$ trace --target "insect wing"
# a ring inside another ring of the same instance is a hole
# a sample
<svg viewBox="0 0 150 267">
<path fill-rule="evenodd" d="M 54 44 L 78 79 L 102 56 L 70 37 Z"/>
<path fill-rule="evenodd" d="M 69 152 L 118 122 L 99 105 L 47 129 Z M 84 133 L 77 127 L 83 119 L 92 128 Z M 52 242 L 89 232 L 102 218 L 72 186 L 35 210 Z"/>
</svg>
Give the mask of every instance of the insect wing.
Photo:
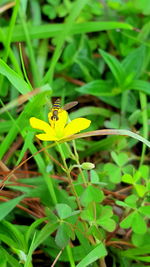
<svg viewBox="0 0 150 267">
<path fill-rule="evenodd" d="M 73 101 L 71 102 L 70 102 L 64 105 L 63 109 L 67 111 L 68 110 L 70 109 L 78 104 L 78 101 Z"/>
</svg>

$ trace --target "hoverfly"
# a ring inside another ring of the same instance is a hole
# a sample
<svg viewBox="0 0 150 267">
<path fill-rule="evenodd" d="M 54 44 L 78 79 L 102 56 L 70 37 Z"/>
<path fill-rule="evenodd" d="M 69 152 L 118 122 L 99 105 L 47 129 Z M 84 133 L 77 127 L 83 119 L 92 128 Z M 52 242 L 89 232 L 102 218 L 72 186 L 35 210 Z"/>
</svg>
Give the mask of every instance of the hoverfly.
<svg viewBox="0 0 150 267">
<path fill-rule="evenodd" d="M 63 110 L 67 110 L 66 111 L 70 109 L 78 104 L 78 101 L 73 101 L 66 104 L 65 105 L 63 108 L 61 108 L 60 103 L 60 99 L 58 98 L 54 103 L 52 109 L 52 113 L 51 120 L 56 121 L 59 119 L 58 114 L 60 112 Z"/>
</svg>

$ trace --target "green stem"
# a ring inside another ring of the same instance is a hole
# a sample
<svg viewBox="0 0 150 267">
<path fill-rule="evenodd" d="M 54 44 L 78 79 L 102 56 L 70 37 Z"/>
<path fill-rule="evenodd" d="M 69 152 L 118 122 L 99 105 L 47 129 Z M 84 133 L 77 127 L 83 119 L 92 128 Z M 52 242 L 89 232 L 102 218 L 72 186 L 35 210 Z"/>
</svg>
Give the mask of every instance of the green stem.
<svg viewBox="0 0 150 267">
<path fill-rule="evenodd" d="M 73 267 L 75 267 L 75 263 L 73 257 L 71 248 L 68 244 L 66 248 L 68 256 L 70 262 L 70 266 Z"/>
<path fill-rule="evenodd" d="M 75 140 L 71 141 L 73 142 L 74 153 L 75 155 L 75 159 L 78 165 L 79 170 L 84 184 L 86 188 L 87 186 L 87 182 L 85 178 L 84 174 L 80 166 L 79 157 L 77 152 Z"/>
<path fill-rule="evenodd" d="M 25 67 L 23 59 L 22 52 L 21 43 L 19 43 L 19 49 L 21 62 L 24 75 L 25 78 L 27 82 L 31 89 L 32 90 L 33 90 L 32 86 L 28 78 Z"/>
<path fill-rule="evenodd" d="M 64 154 L 60 144 L 56 142 L 58 148 L 63 162 L 65 167 L 65 171 L 67 175 L 69 182 L 71 188 L 73 193 L 76 198 L 76 203 L 77 201 L 78 207 L 81 211 L 82 209 L 82 208 L 80 204 L 79 198 L 75 189 L 74 185 L 72 181 L 72 179 L 70 175 L 70 170 L 67 165 L 66 163 Z"/>
<path fill-rule="evenodd" d="M 102 257 L 100 260 L 100 267 L 107 267 L 105 261 L 104 257 L 103 259 Z"/>
<path fill-rule="evenodd" d="M 57 198 L 55 193 L 55 189 L 54 188 L 52 179 L 50 178 L 48 174 L 43 173 L 44 175 L 43 176 L 46 183 L 52 199 L 54 205 L 55 205 L 59 202 L 57 202 Z"/>
<path fill-rule="evenodd" d="M 75 263 L 73 258 L 72 251 L 70 245 L 67 245 L 66 248 L 68 256 L 70 262 L 70 266 L 73 267 L 75 267 Z M 62 158 L 64 165 L 67 171 L 68 168 L 65 160 L 64 154 L 62 150 L 61 145 L 60 145 L 56 142 L 58 148 L 60 152 L 60 154 Z M 57 198 L 56 200 L 56 205 L 57 203 Z M 51 187 L 50 190 L 52 189 Z"/>
<path fill-rule="evenodd" d="M 147 106 L 147 98 L 145 94 L 140 92 L 140 100 L 142 113 L 143 127 L 143 136 L 146 140 L 148 137 L 148 121 Z M 142 152 L 140 162 L 140 167 L 143 164 L 145 156 L 146 149 L 146 145 L 144 143 L 142 147 Z"/>
<path fill-rule="evenodd" d="M 33 75 L 34 83 L 35 83 L 35 87 L 39 86 L 40 82 L 38 74 L 37 66 L 35 58 L 33 49 L 29 34 L 28 27 L 25 19 L 25 15 L 23 11 L 22 10 L 21 8 L 19 12 L 19 13 L 23 28 L 25 36 L 26 41 L 28 48 L 30 61 L 31 63 L 31 67 Z"/>
</svg>

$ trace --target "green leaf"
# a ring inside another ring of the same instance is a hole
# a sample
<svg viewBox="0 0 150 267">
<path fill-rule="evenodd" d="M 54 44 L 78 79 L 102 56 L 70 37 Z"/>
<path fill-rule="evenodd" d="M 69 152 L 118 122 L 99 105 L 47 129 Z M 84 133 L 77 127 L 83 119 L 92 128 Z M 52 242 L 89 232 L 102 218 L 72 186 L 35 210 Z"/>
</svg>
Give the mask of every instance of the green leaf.
<svg viewBox="0 0 150 267">
<path fill-rule="evenodd" d="M 135 184 L 134 187 L 136 189 L 137 193 L 139 196 L 139 197 L 143 197 L 147 191 L 147 188 L 143 185 L 139 184 Z"/>
<path fill-rule="evenodd" d="M 134 183 L 138 182 L 141 178 L 141 173 L 138 169 L 134 174 L 133 176 L 134 182 Z"/>
<path fill-rule="evenodd" d="M 20 267 L 21 266 L 19 262 L 18 264 L 18 260 L 13 257 L 8 251 L 8 248 L 6 251 L 5 249 L 1 247 L 1 253 L 2 251 L 3 255 L 6 255 L 7 259 L 7 264 L 8 262 L 10 266 L 12 267 L 16 266 L 14 267 Z M 5 266 L 0 266 L 3 267 L 7 267 L 8 265 L 8 264 Z M 1 259 L 1 255 L 0 257 Z"/>
<path fill-rule="evenodd" d="M 16 206 L 25 196 L 26 195 L 22 195 L 22 196 L 15 198 L 4 203 L 0 204 L 0 220 L 4 219 Z"/>
<path fill-rule="evenodd" d="M 5 250 L 2 250 L 0 247 L 0 258 L 1 260 L 0 267 L 7 267 L 7 259 L 8 261 L 7 256 L 5 253 Z"/>
<path fill-rule="evenodd" d="M 45 239 L 47 239 L 49 235 L 53 233 L 58 227 L 58 223 L 50 224 L 52 223 L 47 223 L 41 230 L 37 235 L 35 239 L 33 247 L 33 251 L 42 243 L 43 243 Z"/>
<path fill-rule="evenodd" d="M 112 128 L 116 129 L 120 128 L 120 115 L 116 114 L 115 114 L 111 116 L 110 119 L 111 120 L 106 120 L 105 123 L 105 127 L 110 128 L 114 129 Z"/>
<path fill-rule="evenodd" d="M 56 13 L 55 8 L 49 5 L 44 5 L 42 9 L 44 14 L 48 16 L 50 20 L 51 19 L 52 20 L 56 18 L 57 14 Z"/>
<path fill-rule="evenodd" d="M 132 258 L 136 256 L 141 255 L 149 254 L 150 250 L 150 245 L 145 245 L 143 246 L 138 248 L 128 249 L 124 251 L 121 252 L 122 257 L 123 256 Z"/>
<path fill-rule="evenodd" d="M 129 184 L 134 184 L 134 180 L 132 176 L 129 174 L 124 174 L 122 177 L 122 182 Z"/>
<path fill-rule="evenodd" d="M 0 228 L 1 240 L 3 239 L 4 243 L 6 240 L 6 242 L 10 247 L 14 247 L 18 249 L 25 250 L 27 250 L 27 245 L 25 241 L 24 236 L 18 229 L 16 225 L 13 224 L 8 221 L 4 220 L 3 219 L 0 223 Z M 3 238 L 4 235 L 4 240 Z M 8 242 L 10 243 L 7 243 Z"/>
<path fill-rule="evenodd" d="M 109 217 L 112 217 L 113 215 L 113 211 L 111 206 L 100 206 L 99 209 L 99 215 L 97 217 L 99 218 L 96 220 L 97 224 L 98 224 L 104 228 L 106 230 L 111 232 L 115 230 L 116 224 L 114 220 Z M 98 215 L 98 212 L 97 213 Z"/>
<path fill-rule="evenodd" d="M 150 95 L 150 83 L 146 81 L 142 80 L 133 80 L 128 89 L 133 90 L 139 91 L 144 93 L 148 95 Z"/>
<path fill-rule="evenodd" d="M 55 67 L 62 52 L 63 47 L 66 40 L 66 39 L 72 30 L 73 25 L 75 22 L 81 11 L 84 7 L 87 4 L 88 0 L 82 0 L 82 3 L 80 0 L 76 0 L 76 1 L 72 3 L 72 7 L 66 21 L 63 25 L 62 31 L 57 35 L 56 42 L 56 46 L 53 54 L 51 59 L 51 63 L 49 68 L 45 75 L 44 80 L 43 78 L 43 83 L 47 82 L 47 80 L 50 84 L 52 81 L 55 68 Z"/>
<path fill-rule="evenodd" d="M 46 220 L 46 217 L 38 219 L 32 223 L 27 231 L 25 236 L 26 240 L 27 244 L 28 243 L 30 238 L 32 237 L 33 233 L 35 233 L 36 230 L 35 229 L 42 223 Z"/>
<path fill-rule="evenodd" d="M 72 120 L 79 117 L 83 117 L 89 115 L 101 115 L 103 117 L 109 118 L 113 113 L 112 111 L 105 108 L 91 106 L 87 106 L 87 107 L 80 108 L 77 110 L 69 114 L 70 119 Z"/>
<path fill-rule="evenodd" d="M 149 177 L 149 167 L 146 165 L 142 165 L 141 167 L 140 165 L 139 172 L 141 173 L 141 177 L 145 179 L 146 181 Z"/>
<path fill-rule="evenodd" d="M 117 200 L 116 203 L 118 205 L 124 207 L 130 207 L 128 204 L 122 201 Z"/>
<path fill-rule="evenodd" d="M 32 267 L 32 262 L 31 264 L 32 259 L 32 255 L 34 248 L 33 249 L 34 243 L 34 241 L 36 236 L 36 232 L 35 232 L 32 239 L 31 243 L 30 243 L 28 251 L 26 255 L 25 254 L 26 258 L 25 260 L 24 259 L 24 254 L 23 257 L 24 262 L 25 261 L 25 262 L 24 267 L 30 267 L 31 266 Z"/>
<path fill-rule="evenodd" d="M 72 209 L 66 204 L 60 203 L 62 204 L 57 204 L 56 207 L 57 212 L 60 218 L 60 219 L 64 219 L 68 217 L 72 214 Z"/>
<path fill-rule="evenodd" d="M 146 40 L 149 35 L 150 31 L 150 22 L 148 21 L 149 22 L 145 23 L 141 29 L 141 30 L 138 35 L 138 40 L 143 42 L 144 41 Z"/>
<path fill-rule="evenodd" d="M 0 232 L 0 238 L 1 242 L 5 242 L 3 243 L 8 244 L 6 245 L 12 248 L 17 248 L 18 247 L 18 243 L 17 245 L 16 242 L 11 238 L 5 234 L 1 234 Z"/>
<path fill-rule="evenodd" d="M 146 233 L 147 229 L 147 226 L 145 221 L 142 215 L 137 212 L 135 213 L 134 214 L 134 215 L 132 223 L 132 228 L 134 232 L 138 234 L 142 234 Z"/>
<path fill-rule="evenodd" d="M 7 254 L 6 254 L 4 249 L 2 248 L 0 248 L 0 267 L 7 267 L 7 262 L 8 258 L 7 260 Z"/>
<path fill-rule="evenodd" d="M 124 69 L 122 65 L 115 57 L 108 53 L 103 51 L 104 50 L 100 50 L 100 53 L 109 67 L 113 74 L 116 80 L 122 89 L 125 77 L 125 74 Z"/>
<path fill-rule="evenodd" d="M 131 126 L 132 125 L 136 125 L 136 124 L 141 116 L 141 110 L 140 109 L 136 109 L 128 118 L 128 120 Z"/>
<path fill-rule="evenodd" d="M 98 174 L 95 170 L 91 170 L 90 172 L 91 176 L 91 182 L 92 184 L 96 184 L 99 183 L 99 178 Z"/>
<path fill-rule="evenodd" d="M 93 225 L 93 223 L 91 227 L 90 225 L 90 228 L 88 230 L 88 235 L 92 235 L 93 237 L 101 242 L 102 238 L 103 238 L 102 229 L 101 227 L 97 227 L 97 225 Z"/>
<path fill-rule="evenodd" d="M 139 208 L 138 211 L 145 215 L 149 218 L 150 218 L 150 206 L 143 206 Z"/>
<path fill-rule="evenodd" d="M 102 242 L 101 244 L 100 242 L 100 244 L 96 246 L 93 250 L 82 259 L 80 263 L 75 266 L 78 267 L 85 267 L 91 264 L 97 260 L 101 258 L 106 256 L 107 254 L 107 252 L 105 247 Z"/>
<path fill-rule="evenodd" d="M 126 217 L 126 218 L 121 221 L 120 225 L 121 227 L 126 229 L 130 227 L 131 227 L 132 223 L 134 219 L 134 216 L 135 212 L 132 212 L 131 214 Z"/>
<path fill-rule="evenodd" d="M 101 206 L 100 217 L 104 219 L 108 218 L 113 216 L 113 210 L 111 206 Z"/>
<path fill-rule="evenodd" d="M 150 264 L 150 256 L 136 256 L 136 258 L 134 258 L 140 261 L 149 262 Z"/>
<path fill-rule="evenodd" d="M 93 81 L 88 83 L 84 85 L 79 88 L 76 88 L 76 91 L 80 92 L 82 94 L 90 94 L 96 96 L 111 96 L 117 93 L 117 90 L 116 93 L 114 88 L 113 90 L 112 84 L 110 82 L 102 80 L 95 80 Z"/>
<path fill-rule="evenodd" d="M 115 230 L 116 226 L 116 224 L 114 220 L 110 218 L 105 219 L 101 218 L 102 219 L 97 220 L 97 223 L 101 226 L 107 231 L 111 232 Z"/>
<path fill-rule="evenodd" d="M 136 49 L 135 49 L 130 53 L 128 55 L 122 62 L 122 65 L 125 71 L 125 72 L 130 74 L 133 73 L 132 80 L 135 79 L 137 79 L 141 74 L 143 64 L 145 55 L 145 46 L 141 46 Z M 137 59 L 138 57 L 138 61 Z"/>
<path fill-rule="evenodd" d="M 7 78 L 10 82 L 21 94 L 25 94 L 31 91 L 31 90 L 30 86 L 26 83 L 22 77 L 14 71 L 1 59 L 0 60 L 0 73 L 5 76 L 7 77 Z"/>
<path fill-rule="evenodd" d="M 81 196 L 81 203 L 83 206 L 87 206 L 89 203 L 94 201 L 95 202 L 103 202 L 101 201 L 105 198 L 104 197 L 103 191 L 97 188 L 92 186 L 88 186 L 85 190 Z"/>
<path fill-rule="evenodd" d="M 62 223 L 59 227 L 58 229 L 55 237 L 55 241 L 58 247 L 59 246 L 61 248 L 62 248 L 66 247 L 69 241 L 71 234 L 72 236 L 72 231 L 70 227 L 65 223 Z"/>
<path fill-rule="evenodd" d="M 149 245 L 148 244 L 150 245 L 150 234 L 149 232 L 145 232 L 147 233 L 140 235 L 142 234 L 138 234 L 134 233 L 132 235 L 132 240 L 133 244 L 137 247 L 141 247 L 145 245 L 145 244 Z"/>
<path fill-rule="evenodd" d="M 86 208 L 86 209 L 81 212 L 81 218 L 84 220 L 90 221 L 94 221 L 95 220 L 95 216 L 93 207 L 93 203 L 90 203 Z"/>
<path fill-rule="evenodd" d="M 150 4 L 149 0 L 142 0 L 142 2 L 139 0 L 135 0 L 134 3 L 135 6 L 140 12 L 141 13 L 145 15 L 150 15 Z"/>
<path fill-rule="evenodd" d="M 144 245 L 146 246 L 139 247 L 141 248 L 129 249 L 125 251 L 122 251 L 121 254 L 123 257 L 129 257 L 127 258 L 132 259 L 136 261 L 150 262 L 150 256 L 144 256 L 145 254 L 149 254 L 150 248 L 150 246 L 148 245 Z M 137 264 L 137 263 L 133 266 L 137 267 L 135 266 L 139 267 L 143 267 L 146 265 L 144 264 L 145 265 Z"/>
<path fill-rule="evenodd" d="M 91 32 L 97 32 L 107 30 L 118 29 L 125 29 L 132 30 L 133 28 L 132 26 L 126 23 L 111 21 L 87 21 L 83 23 L 75 23 L 72 25 L 72 29 L 70 33 L 70 35 Z M 31 40 L 36 39 L 48 38 L 60 35 L 64 27 L 64 23 L 52 24 L 47 23 L 49 24 L 39 25 L 33 25 L 29 25 L 28 30 L 29 28 L 29 33 Z M 14 27 L 14 29 L 12 38 L 12 42 L 17 42 L 26 41 L 26 38 L 23 29 L 22 25 L 18 25 Z M 3 30 L 5 30 L 5 34 L 7 34 L 8 29 L 7 27 Z"/>
<path fill-rule="evenodd" d="M 121 171 L 119 167 L 114 164 L 110 163 L 106 163 L 108 164 L 105 164 L 104 169 L 104 171 L 106 171 L 109 177 L 109 179 L 111 182 L 116 184 L 120 182 L 121 180 Z"/>
<path fill-rule="evenodd" d="M 111 155 L 114 160 L 118 166 L 122 167 L 123 166 L 128 162 L 128 156 L 125 152 L 124 154 L 123 152 L 118 154 L 118 155 L 114 152 L 112 152 Z"/>
<path fill-rule="evenodd" d="M 136 203 L 138 199 L 138 197 L 137 196 L 132 194 L 133 195 L 128 196 L 125 200 L 125 203 L 127 203 L 129 207 L 134 208 L 136 208 L 137 204 L 136 206 Z"/>
</svg>

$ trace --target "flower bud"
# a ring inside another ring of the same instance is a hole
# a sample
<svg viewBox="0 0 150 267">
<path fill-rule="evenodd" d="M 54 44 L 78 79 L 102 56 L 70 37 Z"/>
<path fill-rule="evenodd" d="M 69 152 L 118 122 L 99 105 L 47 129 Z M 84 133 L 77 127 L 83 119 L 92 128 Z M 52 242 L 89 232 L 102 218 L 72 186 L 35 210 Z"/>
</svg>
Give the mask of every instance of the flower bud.
<svg viewBox="0 0 150 267">
<path fill-rule="evenodd" d="M 81 168 L 85 170 L 90 170 L 96 167 L 95 166 L 93 163 L 89 162 L 85 162 L 81 164 Z"/>
</svg>

